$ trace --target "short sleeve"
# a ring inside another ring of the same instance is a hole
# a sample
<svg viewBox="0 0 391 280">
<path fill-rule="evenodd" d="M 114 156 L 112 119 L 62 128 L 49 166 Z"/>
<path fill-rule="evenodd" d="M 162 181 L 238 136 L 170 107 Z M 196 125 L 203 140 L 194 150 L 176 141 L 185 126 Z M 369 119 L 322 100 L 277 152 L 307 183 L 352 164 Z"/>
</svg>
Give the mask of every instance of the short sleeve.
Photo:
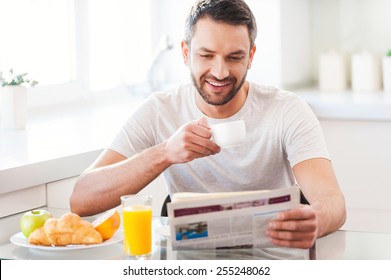
<svg viewBox="0 0 391 280">
<path fill-rule="evenodd" d="M 312 110 L 304 100 L 296 96 L 296 98 L 290 99 L 286 106 L 283 125 L 283 144 L 288 160 L 290 163 L 291 167 L 302 161 L 314 158 L 325 158 L 330 160 L 330 156 L 326 146 L 323 133 L 319 122 Z"/>
<path fill-rule="evenodd" d="M 118 132 L 108 148 L 121 154 L 129 158 L 130 157 L 141 152 L 146 149 L 155 145 L 156 143 L 156 139 L 154 126 L 156 122 L 157 114 L 153 101 L 150 98 L 146 100 L 135 110 L 127 121 Z"/>
</svg>

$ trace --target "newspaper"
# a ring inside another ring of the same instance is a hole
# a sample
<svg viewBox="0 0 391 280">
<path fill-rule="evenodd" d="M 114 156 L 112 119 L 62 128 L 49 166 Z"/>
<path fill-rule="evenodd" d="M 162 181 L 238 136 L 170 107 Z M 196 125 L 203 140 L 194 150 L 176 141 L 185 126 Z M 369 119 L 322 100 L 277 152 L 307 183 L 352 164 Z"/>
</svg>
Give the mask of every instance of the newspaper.
<svg viewBox="0 0 391 280">
<path fill-rule="evenodd" d="M 206 249 L 260 248 L 269 248 L 274 246 L 265 235 L 265 231 L 269 220 L 273 218 L 278 212 L 298 207 L 300 203 L 300 194 L 298 186 L 271 190 L 240 192 L 206 193 L 178 193 L 173 195 L 172 202 L 167 204 L 171 237 L 171 241 L 173 250 Z"/>
</svg>

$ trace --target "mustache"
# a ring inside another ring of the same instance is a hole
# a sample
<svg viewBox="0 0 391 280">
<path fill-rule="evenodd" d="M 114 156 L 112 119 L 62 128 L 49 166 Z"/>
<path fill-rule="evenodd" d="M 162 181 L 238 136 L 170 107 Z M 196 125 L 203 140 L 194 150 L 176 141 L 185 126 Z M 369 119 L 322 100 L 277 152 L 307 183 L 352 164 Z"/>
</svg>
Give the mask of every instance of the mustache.
<svg viewBox="0 0 391 280">
<path fill-rule="evenodd" d="M 236 79 L 233 77 L 229 76 L 223 79 L 219 79 L 212 75 L 208 75 L 204 77 L 204 80 L 209 80 L 222 83 L 235 83 Z"/>
</svg>

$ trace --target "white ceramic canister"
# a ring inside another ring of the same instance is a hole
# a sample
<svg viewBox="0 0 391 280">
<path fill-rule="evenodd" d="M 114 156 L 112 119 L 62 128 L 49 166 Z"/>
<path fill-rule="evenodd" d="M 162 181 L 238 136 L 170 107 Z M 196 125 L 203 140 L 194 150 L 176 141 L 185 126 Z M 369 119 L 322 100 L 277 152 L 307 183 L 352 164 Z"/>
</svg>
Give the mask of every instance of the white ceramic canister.
<svg viewBox="0 0 391 280">
<path fill-rule="evenodd" d="M 321 54 L 319 60 L 319 88 L 322 90 L 332 90 L 330 91 L 346 90 L 348 82 L 347 76 L 347 68 L 346 57 L 342 54 L 338 53 L 335 51 L 331 51 L 326 53 Z"/>
<path fill-rule="evenodd" d="M 384 91 L 391 93 L 391 56 L 387 56 L 383 57 L 383 83 Z"/>
<path fill-rule="evenodd" d="M 363 52 L 352 54 L 352 89 L 355 91 L 376 91 L 381 89 L 381 69 L 379 59 L 375 56 L 368 52 L 364 51 Z"/>
<path fill-rule="evenodd" d="M 27 88 L 20 86 L 7 86 L 3 87 L 0 87 L 1 103 L 1 118 L 2 128 L 5 130 L 16 130 L 25 129 L 26 125 L 27 111 Z"/>
</svg>

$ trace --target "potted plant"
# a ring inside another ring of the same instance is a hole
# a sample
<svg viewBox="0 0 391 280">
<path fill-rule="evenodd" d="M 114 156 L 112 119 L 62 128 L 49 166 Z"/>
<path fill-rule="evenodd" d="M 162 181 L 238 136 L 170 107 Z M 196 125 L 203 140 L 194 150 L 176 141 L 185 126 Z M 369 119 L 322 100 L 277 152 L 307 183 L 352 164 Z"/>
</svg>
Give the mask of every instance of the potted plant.
<svg viewBox="0 0 391 280">
<path fill-rule="evenodd" d="M 7 72 L 0 72 L 0 80 L 1 114 L 1 121 L 3 129 L 24 129 L 26 124 L 27 110 L 27 89 L 32 86 L 35 86 L 38 82 L 29 78 L 27 73 L 15 74 L 12 68 Z"/>
<path fill-rule="evenodd" d="M 391 51 L 390 49 L 385 57 L 383 57 L 383 81 L 384 91 L 389 92 L 391 92 Z"/>
</svg>

